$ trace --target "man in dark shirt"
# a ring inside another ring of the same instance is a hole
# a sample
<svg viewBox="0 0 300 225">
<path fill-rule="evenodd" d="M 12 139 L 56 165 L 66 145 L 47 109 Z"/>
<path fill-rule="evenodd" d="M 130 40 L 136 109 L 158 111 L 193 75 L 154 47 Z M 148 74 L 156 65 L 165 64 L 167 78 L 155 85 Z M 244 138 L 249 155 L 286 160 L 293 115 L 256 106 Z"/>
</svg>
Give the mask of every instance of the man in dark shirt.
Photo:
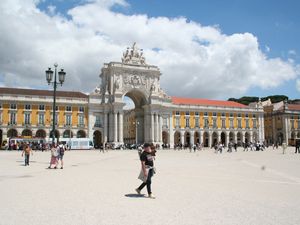
<svg viewBox="0 0 300 225">
<path fill-rule="evenodd" d="M 153 199 L 156 198 L 152 195 L 151 186 L 151 179 L 153 175 L 153 168 L 154 164 L 153 160 L 154 158 L 152 154 L 151 153 L 151 146 L 149 143 L 145 143 L 144 146 L 144 150 L 141 155 L 140 157 L 141 163 L 141 172 L 143 176 L 144 177 L 143 182 L 136 190 L 136 191 L 139 195 L 141 191 L 146 185 L 147 187 L 148 197 Z"/>
</svg>

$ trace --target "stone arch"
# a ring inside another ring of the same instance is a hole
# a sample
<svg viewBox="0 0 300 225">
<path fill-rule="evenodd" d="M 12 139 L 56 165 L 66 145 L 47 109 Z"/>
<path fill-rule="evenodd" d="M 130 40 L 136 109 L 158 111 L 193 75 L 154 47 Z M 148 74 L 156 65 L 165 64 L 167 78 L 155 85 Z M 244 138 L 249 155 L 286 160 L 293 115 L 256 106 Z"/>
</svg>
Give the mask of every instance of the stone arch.
<svg viewBox="0 0 300 225">
<path fill-rule="evenodd" d="M 190 145 L 191 135 L 189 131 L 186 131 L 184 134 L 184 144 L 185 146 L 189 146 Z"/>
<path fill-rule="evenodd" d="M 24 136 L 28 136 L 32 137 L 32 131 L 28 129 L 25 129 L 23 130 L 21 135 Z"/>
<path fill-rule="evenodd" d="M 194 144 L 200 144 L 200 132 L 196 131 L 194 133 Z"/>
<path fill-rule="evenodd" d="M 253 141 L 254 143 L 258 142 L 258 137 L 257 132 L 253 132 Z"/>
<path fill-rule="evenodd" d="M 46 136 L 46 131 L 42 129 L 38 129 L 40 130 L 37 130 L 35 136 L 41 138 L 45 138 Z"/>
<path fill-rule="evenodd" d="M 67 131 L 66 129 L 63 133 L 63 138 L 73 138 L 73 133 L 69 128 Z"/>
<path fill-rule="evenodd" d="M 167 131 L 162 131 L 162 138 L 163 144 L 168 144 L 169 142 L 168 137 L 169 135 Z"/>
<path fill-rule="evenodd" d="M 238 132 L 237 135 L 237 143 L 238 145 L 242 145 L 243 139 L 243 134 L 240 132 Z"/>
<path fill-rule="evenodd" d="M 78 132 L 77 130 L 77 134 L 76 137 L 79 138 L 85 138 L 86 136 L 86 132 L 83 130 L 79 130 Z"/>
<path fill-rule="evenodd" d="M 217 144 L 218 140 L 218 136 L 217 132 L 213 132 L 212 135 L 212 146 L 215 146 Z"/>
<path fill-rule="evenodd" d="M 223 132 L 221 132 L 221 139 L 220 139 L 222 144 L 229 144 L 227 143 L 226 142 L 226 134 L 223 130 Z"/>
<path fill-rule="evenodd" d="M 204 133 L 203 131 L 203 146 L 205 147 L 209 147 L 209 133 L 205 131 Z"/>
<path fill-rule="evenodd" d="M 244 143 L 245 141 L 245 143 L 249 143 L 250 141 L 250 136 L 249 132 L 246 132 L 245 135 Z"/>
<path fill-rule="evenodd" d="M 94 147 L 97 148 L 101 148 L 103 144 L 102 138 L 102 134 L 101 131 L 97 130 L 95 132 L 94 130 L 93 137 Z"/>
<path fill-rule="evenodd" d="M 54 135 L 55 133 L 55 138 L 58 139 L 60 138 L 60 132 L 57 130 L 55 130 Z M 51 131 L 50 134 L 50 138 L 52 138 L 52 135 L 53 131 Z"/>
<path fill-rule="evenodd" d="M 181 141 L 181 135 L 180 131 L 175 131 L 174 136 L 174 143 L 175 145 L 182 144 Z"/>
<path fill-rule="evenodd" d="M 232 130 L 229 134 L 229 141 L 231 142 L 235 142 L 234 132 Z"/>
<path fill-rule="evenodd" d="M 278 132 L 276 137 L 276 141 L 279 145 L 283 145 L 282 144 L 284 141 L 284 136 L 282 132 Z"/>
<path fill-rule="evenodd" d="M 296 134 L 295 131 L 292 131 L 291 133 L 291 137 L 292 141 L 296 138 Z"/>
<path fill-rule="evenodd" d="M 123 97 L 123 103 L 124 101 L 125 96 L 131 99 L 134 104 L 134 108 L 132 108 L 135 122 L 136 130 L 135 142 L 138 143 L 144 143 L 146 138 L 145 135 L 145 124 L 144 126 L 145 120 L 145 109 L 142 107 L 148 104 L 147 95 L 142 90 L 135 88 L 131 89 L 124 92 Z M 155 132 L 152 142 L 159 141 L 154 139 L 156 136 L 160 140 L 159 136 L 163 134 L 158 131 L 159 130 L 154 130 Z M 155 124 L 159 121 L 156 121 L 157 117 L 153 117 L 155 118 Z M 125 121 L 124 123 L 123 121 L 123 127 L 124 125 Z M 125 117 L 122 119 L 126 119 Z M 126 130 L 123 132 L 127 132 Z M 152 116 L 151 114 L 150 117 Z"/>
<path fill-rule="evenodd" d="M 17 137 L 18 135 L 18 131 L 15 129 L 9 129 L 7 132 L 7 137 L 10 138 Z"/>
</svg>

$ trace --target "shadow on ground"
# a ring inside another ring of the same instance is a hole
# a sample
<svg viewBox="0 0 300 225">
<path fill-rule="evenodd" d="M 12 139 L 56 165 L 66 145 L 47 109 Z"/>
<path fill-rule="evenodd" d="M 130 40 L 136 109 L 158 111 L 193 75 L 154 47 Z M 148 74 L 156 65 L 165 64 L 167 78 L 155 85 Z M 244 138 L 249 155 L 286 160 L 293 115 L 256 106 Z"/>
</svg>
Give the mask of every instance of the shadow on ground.
<svg viewBox="0 0 300 225">
<path fill-rule="evenodd" d="M 141 194 L 125 194 L 125 197 L 134 198 L 145 198 L 145 195 Z"/>
</svg>

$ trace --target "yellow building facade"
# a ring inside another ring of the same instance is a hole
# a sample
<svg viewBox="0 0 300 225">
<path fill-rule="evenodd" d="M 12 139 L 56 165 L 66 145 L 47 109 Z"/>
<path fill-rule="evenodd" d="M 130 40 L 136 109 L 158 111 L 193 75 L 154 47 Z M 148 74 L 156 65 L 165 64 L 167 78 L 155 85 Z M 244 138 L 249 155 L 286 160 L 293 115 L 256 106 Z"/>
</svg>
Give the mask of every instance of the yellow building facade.
<svg viewBox="0 0 300 225">
<path fill-rule="evenodd" d="M 52 127 L 52 123 L 53 113 L 52 115 L 53 92 L 44 90 L 21 89 L 11 88 L 0 88 L 0 135 L 1 141 L 7 138 L 18 137 L 49 138 Z M 79 92 L 68 92 L 58 91 L 57 95 L 56 114 L 55 118 L 56 122 L 56 128 L 55 132 L 56 138 L 83 137 L 87 137 L 88 115 L 88 96 Z"/>
</svg>

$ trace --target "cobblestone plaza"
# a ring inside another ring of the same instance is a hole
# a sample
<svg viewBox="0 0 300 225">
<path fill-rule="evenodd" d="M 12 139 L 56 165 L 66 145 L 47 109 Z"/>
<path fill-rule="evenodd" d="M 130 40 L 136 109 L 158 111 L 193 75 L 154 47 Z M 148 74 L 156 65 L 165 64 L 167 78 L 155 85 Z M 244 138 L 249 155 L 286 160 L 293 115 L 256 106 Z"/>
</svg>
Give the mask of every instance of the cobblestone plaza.
<svg viewBox="0 0 300 225">
<path fill-rule="evenodd" d="M 104 154 L 94 150 L 90 151 L 76 151 L 66 152 L 64 170 L 51 170 L 47 169 L 50 157 L 50 152 L 34 152 L 29 167 L 24 167 L 21 152 L 0 151 L 0 225 L 61 225 L 96 225 L 103 224 L 108 225 L 127 224 L 134 225 L 153 224 L 194 225 L 198 224 L 209 225 L 254 225 L 258 224 L 277 225 L 293 225 L 300 224 L 299 208 L 300 200 L 299 190 L 300 186 L 300 156 L 294 154 L 294 148 L 289 148 L 284 156 L 281 149 L 274 150 L 270 148 L 265 151 L 255 152 L 244 152 L 239 147 L 238 152 L 218 154 L 214 154 L 212 149 L 207 149 L 193 153 L 186 151 L 162 150 L 158 152 L 156 159 L 157 173 L 153 179 L 153 191 L 156 196 L 155 200 L 137 196 L 134 190 L 140 183 L 137 178 L 140 167 L 137 151 L 109 151 Z"/>
</svg>

